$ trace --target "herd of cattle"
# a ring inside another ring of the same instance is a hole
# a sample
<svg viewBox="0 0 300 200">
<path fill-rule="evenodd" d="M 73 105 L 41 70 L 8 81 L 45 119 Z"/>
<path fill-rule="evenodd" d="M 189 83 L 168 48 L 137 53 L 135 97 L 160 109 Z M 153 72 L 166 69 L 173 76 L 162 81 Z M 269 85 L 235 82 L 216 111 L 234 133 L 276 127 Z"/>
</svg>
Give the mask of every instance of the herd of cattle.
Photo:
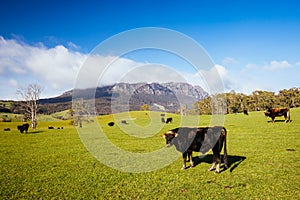
<svg viewBox="0 0 300 200">
<path fill-rule="evenodd" d="M 162 123 L 166 123 L 167 124 L 172 123 L 173 119 L 174 118 L 170 117 L 165 120 L 164 116 L 163 118 L 162 116 L 161 121 Z M 115 124 L 115 122 L 108 122 L 107 125 L 110 126 L 114 126 Z M 121 124 L 130 124 L 125 120 L 121 120 Z"/>
<path fill-rule="evenodd" d="M 191 168 L 195 166 L 194 165 L 192 154 L 193 151 L 197 152 L 206 153 L 211 149 L 213 153 L 213 159 L 212 164 L 208 170 L 210 171 L 214 169 L 215 165 L 216 165 L 215 173 L 219 173 L 222 159 L 221 152 L 224 146 L 224 152 L 223 156 L 224 168 L 227 169 L 228 167 L 228 163 L 226 141 L 227 132 L 225 128 L 226 127 L 218 126 L 213 127 L 181 127 L 169 130 L 161 136 L 165 138 L 167 147 L 174 145 L 177 151 L 182 153 L 183 164 L 182 169 L 187 169 L 186 162 L 188 156 Z M 279 117 L 284 116 L 286 122 L 290 122 L 290 108 L 269 108 L 265 113 L 264 111 L 265 117 L 271 117 L 273 124 L 275 121 L 275 117 Z M 27 133 L 30 124 L 26 123 L 25 124 L 16 126 L 21 133 Z M 165 120 L 164 115 L 162 115 L 161 122 L 164 123 L 172 123 L 173 119 L 170 117 Z M 114 126 L 115 122 L 109 122 L 107 126 Z M 122 120 L 121 123 L 124 124 L 128 124 L 127 120 Z M 10 131 L 10 128 L 5 128 L 4 131 Z M 248 112 L 244 111 L 244 115 L 248 115 Z M 48 129 L 54 129 L 54 127 L 48 127 Z M 63 129 L 63 127 L 60 128 Z"/>
</svg>

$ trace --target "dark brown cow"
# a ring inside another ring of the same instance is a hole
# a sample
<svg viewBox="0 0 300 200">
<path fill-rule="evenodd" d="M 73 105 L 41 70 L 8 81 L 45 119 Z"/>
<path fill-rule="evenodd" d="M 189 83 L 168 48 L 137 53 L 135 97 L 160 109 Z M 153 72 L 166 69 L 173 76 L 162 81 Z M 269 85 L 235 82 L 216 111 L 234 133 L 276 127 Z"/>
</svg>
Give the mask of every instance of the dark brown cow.
<svg viewBox="0 0 300 200">
<path fill-rule="evenodd" d="M 194 151 L 198 152 L 205 153 L 212 149 L 213 153 L 213 161 L 211 166 L 208 171 L 210 171 L 214 169 L 215 164 L 217 164 L 216 168 L 215 173 L 220 173 L 221 154 L 220 156 L 224 143 L 224 160 L 225 168 L 228 168 L 227 154 L 226 143 L 226 135 L 227 133 L 225 128 L 220 126 L 214 127 L 199 127 L 201 128 L 182 127 L 173 129 L 162 135 L 166 140 L 166 144 L 168 148 L 172 145 L 176 146 L 176 150 L 182 153 L 183 161 L 183 165 L 182 169 L 186 169 L 186 158 L 188 155 L 190 162 L 190 167 L 195 167 L 192 158 L 192 152 Z"/>
<path fill-rule="evenodd" d="M 166 119 L 166 123 L 169 124 L 167 123 L 172 123 L 173 119 L 174 118 L 170 117 Z"/>
<path fill-rule="evenodd" d="M 270 117 L 271 118 L 273 123 L 275 122 L 275 117 L 279 117 L 284 116 L 285 118 L 285 123 L 290 122 L 290 109 L 288 108 L 270 108 L 265 112 L 264 113 L 266 117 Z"/>
<path fill-rule="evenodd" d="M 23 133 L 25 130 L 25 133 L 27 133 L 29 126 L 29 125 L 30 124 L 26 123 L 22 125 L 18 125 L 17 128 L 20 132 L 21 133 Z"/>
</svg>

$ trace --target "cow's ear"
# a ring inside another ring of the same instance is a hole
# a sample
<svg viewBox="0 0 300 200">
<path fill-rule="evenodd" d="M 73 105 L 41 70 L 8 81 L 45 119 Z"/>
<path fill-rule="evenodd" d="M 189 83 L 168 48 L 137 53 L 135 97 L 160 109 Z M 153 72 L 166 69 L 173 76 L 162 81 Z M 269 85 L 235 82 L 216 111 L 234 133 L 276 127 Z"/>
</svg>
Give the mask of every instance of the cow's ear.
<svg viewBox="0 0 300 200">
<path fill-rule="evenodd" d="M 165 138 L 166 138 L 166 134 L 162 134 L 162 137 Z"/>
</svg>

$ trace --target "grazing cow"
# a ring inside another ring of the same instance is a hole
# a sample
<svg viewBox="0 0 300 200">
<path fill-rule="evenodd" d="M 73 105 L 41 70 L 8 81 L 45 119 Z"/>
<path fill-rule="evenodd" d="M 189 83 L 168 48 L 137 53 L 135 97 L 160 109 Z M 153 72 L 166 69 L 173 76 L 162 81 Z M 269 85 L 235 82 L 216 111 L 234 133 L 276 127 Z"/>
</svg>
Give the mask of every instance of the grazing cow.
<svg viewBox="0 0 300 200">
<path fill-rule="evenodd" d="M 162 135 L 166 140 L 166 144 L 168 148 L 172 145 L 176 146 L 176 150 L 182 153 L 183 161 L 183 165 L 182 169 L 186 169 L 186 158 L 188 155 L 190 162 L 190 167 L 194 167 L 194 164 L 192 160 L 192 152 L 194 151 L 198 152 L 205 153 L 212 149 L 213 153 L 213 160 L 212 164 L 209 169 L 209 171 L 214 169 L 215 164 L 217 164 L 216 168 L 215 173 L 219 173 L 220 171 L 221 155 L 221 151 L 224 143 L 224 160 L 225 168 L 228 168 L 227 154 L 226 143 L 226 128 L 219 126 L 214 127 L 202 127 L 198 128 L 182 127 L 173 129 Z"/>
<path fill-rule="evenodd" d="M 246 110 L 243 111 L 244 115 L 248 115 L 248 111 Z"/>
<path fill-rule="evenodd" d="M 265 112 L 264 113 L 266 117 L 270 117 L 271 118 L 273 123 L 275 122 L 275 117 L 277 117 L 284 116 L 285 118 L 285 123 L 290 122 L 290 112 L 289 108 L 267 108 L 269 109 Z"/>
<path fill-rule="evenodd" d="M 126 120 L 121 120 L 121 123 L 124 124 L 128 124 Z"/>
<path fill-rule="evenodd" d="M 114 126 L 115 123 L 114 122 L 110 122 L 109 121 L 108 126 Z"/>
<path fill-rule="evenodd" d="M 171 117 L 169 118 L 167 118 L 166 122 L 167 124 L 172 122 L 173 118 Z"/>
<path fill-rule="evenodd" d="M 27 133 L 29 126 L 29 125 L 27 122 L 26 124 L 20 125 L 17 126 L 17 129 L 21 132 L 19 133 L 23 133 L 25 130 L 25 133 Z"/>
<path fill-rule="evenodd" d="M 54 127 L 50 126 L 48 126 L 48 129 L 54 129 Z"/>
<path fill-rule="evenodd" d="M 4 128 L 4 131 L 10 131 L 12 129 L 8 128 Z"/>
</svg>

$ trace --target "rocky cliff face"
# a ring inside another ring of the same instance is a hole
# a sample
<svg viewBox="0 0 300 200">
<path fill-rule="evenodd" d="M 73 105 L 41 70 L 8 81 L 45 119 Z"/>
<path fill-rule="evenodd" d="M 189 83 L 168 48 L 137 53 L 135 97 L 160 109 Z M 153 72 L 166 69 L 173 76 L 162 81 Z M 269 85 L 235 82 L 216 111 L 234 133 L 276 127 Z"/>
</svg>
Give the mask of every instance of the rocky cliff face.
<svg viewBox="0 0 300 200">
<path fill-rule="evenodd" d="M 208 93 L 203 90 L 200 86 L 193 86 L 187 83 L 140 83 L 132 84 L 122 83 L 114 85 L 112 89 L 112 102 L 118 105 L 127 104 L 131 105 L 129 107 L 130 110 L 139 110 L 140 106 L 144 104 L 149 104 L 152 110 L 163 110 L 171 112 L 177 112 L 182 106 L 191 107 L 195 102 L 200 100 L 208 96 Z"/>
<path fill-rule="evenodd" d="M 41 104 L 54 103 L 62 103 L 65 101 L 72 101 L 72 97 L 75 98 L 88 100 L 94 98 L 97 112 L 99 114 L 106 114 L 114 112 L 122 112 L 130 110 L 140 110 L 140 107 L 144 104 L 148 104 L 152 110 L 157 110 L 169 112 L 177 112 L 182 106 L 191 107 L 196 102 L 208 96 L 208 93 L 203 90 L 200 86 L 193 86 L 187 83 L 177 83 L 171 82 L 169 83 L 136 83 L 132 84 L 126 83 L 119 83 L 114 85 L 87 89 L 73 90 L 66 92 L 61 96 L 54 98 L 41 100 Z"/>
<path fill-rule="evenodd" d="M 113 86 L 113 91 L 116 92 L 132 94 L 136 94 L 155 95 L 159 96 L 162 95 L 172 95 L 185 96 L 193 98 L 197 100 L 200 100 L 208 96 L 208 93 L 205 91 L 199 86 L 193 86 L 187 83 L 178 83 L 171 82 L 167 83 L 138 83 L 134 84 L 120 83 Z"/>
<path fill-rule="evenodd" d="M 198 100 L 200 100 L 208 96 L 208 93 L 205 91 L 199 86 L 193 86 L 187 83 L 177 83 L 172 82 L 168 83 L 162 83 L 161 85 L 169 89 L 175 93 L 177 95 L 183 95 L 188 96 L 194 98 Z"/>
</svg>

